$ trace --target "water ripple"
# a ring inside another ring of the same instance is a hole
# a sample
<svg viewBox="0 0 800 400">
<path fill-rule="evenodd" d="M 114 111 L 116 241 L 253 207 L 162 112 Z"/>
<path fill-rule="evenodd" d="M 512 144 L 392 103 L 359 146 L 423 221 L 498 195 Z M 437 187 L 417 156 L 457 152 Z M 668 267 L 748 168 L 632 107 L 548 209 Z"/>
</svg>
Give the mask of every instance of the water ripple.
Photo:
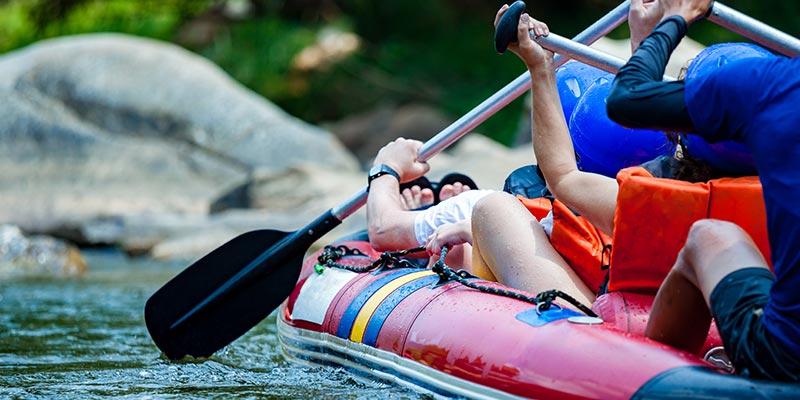
<svg viewBox="0 0 800 400">
<path fill-rule="evenodd" d="M 318 398 L 322 399 L 425 398 L 417 394 L 381 383 L 357 380 L 341 370 L 329 367 L 306 367 L 287 362 L 281 355 L 277 339 L 274 313 L 244 336 L 203 362 L 172 362 L 162 357 L 147 333 L 143 318 L 144 303 L 153 292 L 184 266 L 159 264 L 145 261 L 129 261 L 115 253 L 99 252 L 88 256 L 91 272 L 83 279 L 19 281 L 0 284 L 0 397 L 35 399 L 71 398 L 93 398 L 152 399 L 262 398 L 273 399 Z"/>
</svg>

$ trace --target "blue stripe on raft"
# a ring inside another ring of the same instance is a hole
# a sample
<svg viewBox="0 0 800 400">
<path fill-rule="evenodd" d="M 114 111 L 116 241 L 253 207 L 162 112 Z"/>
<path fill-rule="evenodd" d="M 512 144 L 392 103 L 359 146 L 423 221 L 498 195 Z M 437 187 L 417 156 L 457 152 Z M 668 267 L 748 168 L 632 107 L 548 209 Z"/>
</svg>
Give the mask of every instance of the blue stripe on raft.
<svg viewBox="0 0 800 400">
<path fill-rule="evenodd" d="M 411 294 L 424 287 L 436 284 L 440 277 L 436 275 L 431 275 L 408 283 L 399 288 L 384 300 L 376 310 L 369 322 L 364 334 L 363 343 L 370 346 L 375 346 L 379 332 L 388 316 L 391 312 L 400 302 Z"/>
<path fill-rule="evenodd" d="M 417 269 L 404 268 L 387 273 L 362 290 L 351 302 L 347 309 L 344 313 L 337 329 L 336 336 L 347 339 L 349 338 L 353 325 L 360 310 L 373 294 L 386 284 L 399 277 L 412 273 L 421 271 Z"/>
</svg>

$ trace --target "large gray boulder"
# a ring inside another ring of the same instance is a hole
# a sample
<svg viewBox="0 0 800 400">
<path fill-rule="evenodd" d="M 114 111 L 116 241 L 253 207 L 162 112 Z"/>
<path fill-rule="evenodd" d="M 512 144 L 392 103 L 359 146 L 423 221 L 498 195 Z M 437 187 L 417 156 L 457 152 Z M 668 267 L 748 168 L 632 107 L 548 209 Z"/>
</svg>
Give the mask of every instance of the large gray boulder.
<svg viewBox="0 0 800 400">
<path fill-rule="evenodd" d="M 0 220 L 33 232 L 78 231 L 85 221 L 116 216 L 171 213 L 189 215 L 205 215 L 217 200 L 250 180 L 254 170 L 279 174 L 302 164 L 343 171 L 358 171 L 358 163 L 332 134 L 298 120 L 232 80 L 216 66 L 201 57 L 170 44 L 118 34 L 94 34 L 48 40 L 0 57 L 0 95 L 4 100 L 0 116 Z"/>
</svg>

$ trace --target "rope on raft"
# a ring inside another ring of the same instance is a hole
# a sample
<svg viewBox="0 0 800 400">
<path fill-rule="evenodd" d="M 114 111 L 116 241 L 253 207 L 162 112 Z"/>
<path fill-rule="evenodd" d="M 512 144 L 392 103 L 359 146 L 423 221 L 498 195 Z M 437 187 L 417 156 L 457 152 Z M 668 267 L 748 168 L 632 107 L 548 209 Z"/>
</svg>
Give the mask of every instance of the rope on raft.
<svg viewBox="0 0 800 400">
<path fill-rule="evenodd" d="M 314 267 L 317 274 L 322 272 L 321 268 L 325 267 L 338 268 L 358 273 L 362 273 L 377 269 L 396 268 L 419 268 L 409 261 L 405 259 L 399 258 L 412 253 L 424 251 L 426 247 L 419 247 L 411 249 L 392 252 L 383 252 L 379 258 L 369 265 L 361 267 L 343 264 L 336 261 L 346 256 L 352 256 L 369 257 L 357 248 L 349 248 L 343 245 L 337 246 L 333 246 L 327 245 L 318 258 L 318 264 Z"/>
<path fill-rule="evenodd" d="M 596 313 L 573 297 L 559 290 L 544 291 L 533 297 L 514 291 L 481 285 L 469 280 L 476 278 L 464 270 L 454 271 L 446 265 L 444 260 L 448 250 L 445 245 L 442 250 L 439 260 L 432 266 L 432 271 L 441 278 L 439 284 L 454 281 L 473 289 L 490 294 L 508 297 L 534 304 L 538 312 L 549 310 L 553 304 L 554 300 L 559 297 L 571 304 L 588 316 L 597 317 Z M 370 264 L 362 267 L 343 264 L 337 261 L 346 256 L 369 257 L 356 248 L 351 249 L 343 245 L 339 246 L 326 246 L 318 259 L 318 263 L 315 267 L 316 272 L 321 273 L 324 267 L 337 268 L 359 273 L 362 273 L 377 269 L 396 268 L 414 268 L 421 269 L 408 260 L 399 258 L 410 254 L 426 251 L 424 246 L 404 250 L 382 253 L 380 257 Z"/>
</svg>

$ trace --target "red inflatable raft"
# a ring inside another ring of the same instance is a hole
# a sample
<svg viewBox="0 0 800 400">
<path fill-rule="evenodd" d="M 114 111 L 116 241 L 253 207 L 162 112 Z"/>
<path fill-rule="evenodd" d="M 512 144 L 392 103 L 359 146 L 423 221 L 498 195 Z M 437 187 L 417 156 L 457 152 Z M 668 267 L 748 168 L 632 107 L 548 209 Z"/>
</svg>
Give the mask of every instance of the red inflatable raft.
<svg viewBox="0 0 800 400">
<path fill-rule="evenodd" d="M 439 395 L 490 399 L 511 398 L 564 399 L 692 398 L 800 398 L 800 385 L 763 382 L 728 374 L 698 357 L 644 338 L 641 334 L 652 299 L 649 295 L 615 292 L 600 296 L 592 307 L 601 318 L 595 318 L 555 305 L 545 310 L 526 301 L 481 291 L 440 277 L 430 269 L 400 265 L 359 273 L 337 268 L 317 267 L 319 252 L 306 257 L 298 286 L 280 309 L 278 324 L 282 347 L 289 358 L 311 363 L 340 366 L 356 374 L 410 387 L 419 391 Z M 338 262 L 345 265 L 366 265 L 381 256 L 364 239 L 338 243 L 361 253 L 342 257 Z M 482 286 L 502 290 L 508 289 L 497 283 L 467 279 Z M 719 345 L 719 340 L 713 333 L 706 344 L 707 349 Z"/>
</svg>

